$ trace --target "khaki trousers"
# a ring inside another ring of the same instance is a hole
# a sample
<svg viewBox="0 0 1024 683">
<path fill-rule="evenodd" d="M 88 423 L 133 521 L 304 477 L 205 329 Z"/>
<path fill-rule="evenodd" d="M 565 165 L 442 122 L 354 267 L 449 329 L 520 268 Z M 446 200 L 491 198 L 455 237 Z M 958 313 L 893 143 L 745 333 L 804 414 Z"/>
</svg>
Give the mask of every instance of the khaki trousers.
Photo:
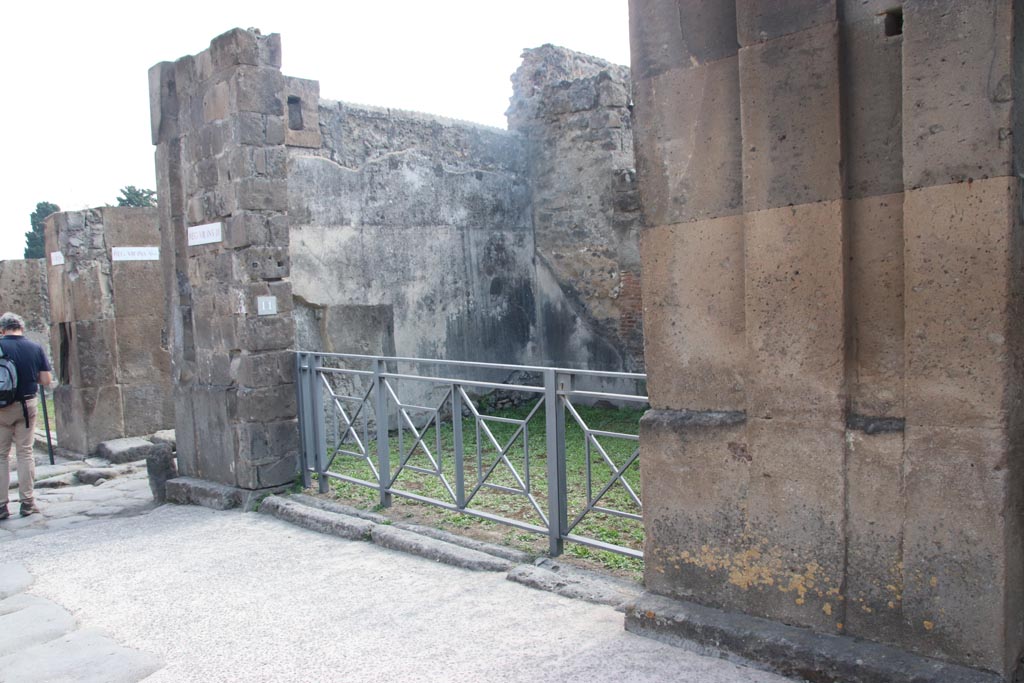
<svg viewBox="0 0 1024 683">
<path fill-rule="evenodd" d="M 13 440 L 16 452 L 19 494 L 21 502 L 33 500 L 35 465 L 33 450 L 34 434 L 37 410 L 37 399 L 33 398 L 25 401 L 30 423 L 26 426 L 21 402 L 17 402 L 0 409 L 0 505 L 6 505 L 9 501 L 10 471 L 10 453 Z"/>
</svg>

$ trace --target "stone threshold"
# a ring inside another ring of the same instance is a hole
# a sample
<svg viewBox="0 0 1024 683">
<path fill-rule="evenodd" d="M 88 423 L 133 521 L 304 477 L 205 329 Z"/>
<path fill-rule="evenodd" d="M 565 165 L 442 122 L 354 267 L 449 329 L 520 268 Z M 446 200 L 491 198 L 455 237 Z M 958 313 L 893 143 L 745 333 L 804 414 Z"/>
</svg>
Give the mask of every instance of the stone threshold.
<svg viewBox="0 0 1024 683">
<path fill-rule="evenodd" d="M 626 611 L 625 626 L 627 631 L 708 656 L 715 656 L 796 679 L 822 683 L 1002 683 L 1003 679 L 995 673 L 960 666 L 921 656 L 893 647 L 846 636 L 822 634 L 762 618 L 726 611 L 644 592 Z"/>
</svg>

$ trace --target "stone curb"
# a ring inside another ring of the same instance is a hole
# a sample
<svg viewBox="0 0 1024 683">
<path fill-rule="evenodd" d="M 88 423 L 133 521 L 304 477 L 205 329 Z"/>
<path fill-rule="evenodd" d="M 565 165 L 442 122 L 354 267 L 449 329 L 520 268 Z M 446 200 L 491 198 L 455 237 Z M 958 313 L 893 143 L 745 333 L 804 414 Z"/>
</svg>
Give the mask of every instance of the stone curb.
<svg viewBox="0 0 1024 683">
<path fill-rule="evenodd" d="M 845 636 L 826 635 L 764 619 L 643 593 L 626 611 L 625 627 L 628 631 L 708 656 L 716 656 L 757 668 L 766 669 L 784 676 L 824 683 L 999 683 L 1002 678 L 993 673 L 967 668 L 912 654 L 902 650 Z"/>
<path fill-rule="evenodd" d="M 399 529 L 403 529 L 414 533 L 465 548 L 478 551 L 507 560 L 516 564 L 531 564 L 536 558 L 525 552 L 502 546 L 472 539 L 438 529 L 414 524 L 398 523 L 393 526 Z"/>
<path fill-rule="evenodd" d="M 574 567 L 558 563 L 548 558 L 539 558 L 534 565 L 520 565 L 511 570 L 507 576 L 508 580 L 533 588 L 555 593 L 569 598 L 582 600 L 593 603 L 612 606 L 616 611 L 623 612 L 642 594 L 643 590 L 641 586 Z"/>
<path fill-rule="evenodd" d="M 476 571 L 507 571 L 512 565 L 509 561 L 475 550 L 460 547 L 438 540 L 425 537 L 410 531 L 396 528 L 386 523 L 378 523 L 338 511 L 346 506 L 332 505 L 325 501 L 318 501 L 315 506 L 306 503 L 312 499 L 306 495 L 300 500 L 271 495 L 262 501 L 259 511 L 308 529 L 352 540 L 368 540 L 383 547 L 421 556 L 432 560 Z M 328 506 L 335 510 L 323 509 Z"/>
</svg>

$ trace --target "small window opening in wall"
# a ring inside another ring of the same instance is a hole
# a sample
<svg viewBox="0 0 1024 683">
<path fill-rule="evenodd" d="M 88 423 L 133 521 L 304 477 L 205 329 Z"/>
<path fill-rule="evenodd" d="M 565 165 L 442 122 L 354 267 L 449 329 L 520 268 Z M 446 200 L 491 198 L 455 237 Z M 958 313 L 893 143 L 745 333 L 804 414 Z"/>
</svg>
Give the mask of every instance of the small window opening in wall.
<svg viewBox="0 0 1024 683">
<path fill-rule="evenodd" d="M 884 31 L 886 37 L 890 37 L 902 35 L 903 31 L 903 12 L 902 8 L 894 8 L 884 12 Z"/>
<path fill-rule="evenodd" d="M 303 123 L 301 105 L 301 99 L 296 96 L 288 96 L 287 100 L 288 116 L 288 127 L 292 130 L 303 130 Z"/>
</svg>

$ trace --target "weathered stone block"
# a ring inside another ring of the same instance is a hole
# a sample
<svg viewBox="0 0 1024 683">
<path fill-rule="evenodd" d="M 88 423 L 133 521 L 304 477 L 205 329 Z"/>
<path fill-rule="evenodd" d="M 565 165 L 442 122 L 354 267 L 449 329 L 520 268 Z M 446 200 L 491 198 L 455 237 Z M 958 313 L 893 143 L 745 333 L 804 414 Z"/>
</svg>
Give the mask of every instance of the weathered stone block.
<svg viewBox="0 0 1024 683">
<path fill-rule="evenodd" d="M 633 77 L 638 80 L 652 77 L 671 69 L 705 63 L 735 55 L 738 48 L 736 32 L 736 8 L 733 2 L 698 2 L 687 0 L 679 2 L 661 2 L 657 0 L 634 0 L 629 3 L 631 27 L 643 26 L 643 30 L 632 29 L 631 34 L 631 58 Z"/>
<path fill-rule="evenodd" d="M 87 321 L 113 317 L 114 312 L 112 299 L 109 264 L 98 261 L 76 261 L 69 269 L 68 264 L 62 265 L 65 290 L 69 295 L 67 307 L 63 312 L 67 320 Z"/>
<path fill-rule="evenodd" d="M 174 386 L 173 393 L 175 404 L 175 430 L 177 461 L 181 474 L 187 476 L 198 476 L 197 450 L 193 409 L 192 396 L 193 390 L 191 385 L 178 383 Z"/>
<path fill-rule="evenodd" d="M 856 366 L 855 379 L 850 388 L 853 413 L 872 416 L 903 416 L 904 336 L 903 194 L 895 194 L 849 201 L 846 205 L 849 237 L 849 301 Z"/>
<path fill-rule="evenodd" d="M 113 293 L 113 315 L 119 320 L 129 318 L 149 318 L 152 324 L 162 327 L 165 313 L 165 293 L 163 287 L 163 273 L 160 261 L 119 261 L 111 264 L 111 277 Z"/>
<path fill-rule="evenodd" d="M 846 434 L 847 452 L 847 560 L 845 633 L 895 644 L 903 639 L 902 593 L 903 589 L 903 535 L 905 496 L 903 488 L 903 463 L 904 435 L 902 431 L 873 434 L 848 429 Z"/>
<path fill-rule="evenodd" d="M 924 654 L 949 658 L 1007 675 L 1017 664 L 1019 638 L 1010 635 L 1024 632 L 1024 611 L 1019 588 L 1008 583 L 1008 573 L 1021 566 L 1020 529 L 1021 490 L 1011 447 L 1002 430 L 916 426 L 908 424 L 906 435 L 906 511 L 903 606 L 908 646 Z"/>
<path fill-rule="evenodd" d="M 240 387 L 229 396 L 228 417 L 235 422 L 251 422 L 264 423 L 292 419 L 297 415 L 297 399 L 294 385 L 278 385 L 278 386 L 254 388 Z"/>
<path fill-rule="evenodd" d="M 287 211 L 287 183 L 279 179 L 244 178 L 235 182 L 238 208 L 244 210 L 279 211 Z"/>
<path fill-rule="evenodd" d="M 884 6 L 856 17 L 858 21 L 846 20 L 841 27 L 843 54 L 841 77 L 844 98 L 843 123 L 847 144 L 845 152 L 845 181 L 847 197 L 858 198 L 895 193 L 903 191 L 902 125 L 901 114 L 902 90 L 901 36 L 885 36 L 885 11 L 892 6 Z M 859 3 L 853 7 L 844 7 L 844 13 L 856 12 L 862 7 Z"/>
<path fill-rule="evenodd" d="M 146 459 L 147 471 L 150 488 L 153 494 L 154 501 L 159 504 L 167 501 L 166 487 L 169 480 L 178 476 L 175 458 L 173 454 L 168 448 L 160 452 L 149 455 Z"/>
<path fill-rule="evenodd" d="M 96 452 L 97 456 L 105 459 L 115 464 L 120 464 L 141 461 L 155 454 L 164 453 L 170 454 L 170 448 L 165 444 L 155 444 L 145 439 L 138 437 L 129 437 L 104 441 L 98 445 Z"/>
<path fill-rule="evenodd" d="M 180 476 L 166 482 L 166 494 L 168 502 L 180 504 L 190 504 L 199 505 L 217 510 L 225 510 L 240 507 L 242 500 L 242 491 L 231 485 L 226 485 L 187 476 Z"/>
<path fill-rule="evenodd" d="M 231 375 L 239 386 L 254 388 L 269 387 L 293 383 L 295 372 L 295 354 L 290 351 L 271 351 L 264 353 L 254 353 L 244 352 L 234 357 L 231 364 Z"/>
<path fill-rule="evenodd" d="M 206 88 L 201 97 L 202 107 L 202 119 L 204 123 L 227 119 L 231 112 L 230 92 L 228 82 L 223 81 L 212 84 Z"/>
<path fill-rule="evenodd" d="M 279 34 L 275 33 L 264 36 L 257 36 L 257 42 L 259 50 L 260 65 L 277 68 L 281 68 L 281 40 Z"/>
<path fill-rule="evenodd" d="M 175 425 L 175 405 L 171 384 L 131 384 L 120 387 L 124 408 L 125 434 L 150 434 Z"/>
<path fill-rule="evenodd" d="M 285 143 L 290 146 L 317 148 L 321 147 L 321 138 L 319 122 L 319 82 L 312 80 L 286 77 L 284 85 L 286 106 L 285 115 Z"/>
<path fill-rule="evenodd" d="M 284 77 L 278 69 L 261 67 L 240 66 L 229 79 L 234 106 L 238 112 L 253 112 L 278 116 L 285 115 L 284 96 Z"/>
<path fill-rule="evenodd" d="M 174 64 L 170 62 L 160 62 L 149 69 L 148 75 L 149 83 L 149 94 L 151 121 L 151 136 L 152 144 L 157 145 L 165 141 L 176 133 L 177 101 L 173 77 L 175 69 Z"/>
<path fill-rule="evenodd" d="M 641 471 L 645 505 L 645 586 L 656 592 L 718 606 L 728 606 L 733 592 L 756 587 L 739 572 L 733 574 L 734 560 L 740 558 L 746 526 L 746 501 L 750 472 L 750 458 L 742 413 L 710 413 L 652 410 L 645 414 L 640 426 Z"/>
<path fill-rule="evenodd" d="M 1013 409 L 1021 380 L 1009 339 L 1011 326 L 1020 323 L 1010 317 L 1015 294 L 1008 284 L 1020 277 L 1014 270 L 1017 212 L 1021 198 L 1016 178 L 995 178 L 989 180 L 933 187 L 906 192 L 904 205 L 906 292 L 906 380 L 908 421 L 917 424 L 994 427 L 1006 424 L 1008 411 Z"/>
<path fill-rule="evenodd" d="M 747 503 L 749 522 L 747 546 L 753 556 L 748 571 L 757 590 L 747 593 L 747 612 L 829 632 L 842 632 L 844 627 L 844 603 L 840 596 L 843 582 L 845 540 L 844 519 L 844 428 L 842 424 L 816 420 L 812 423 L 753 418 L 748 421 L 750 484 Z"/>
<path fill-rule="evenodd" d="M 163 344 L 162 318 L 128 317 L 114 320 L 117 338 L 116 374 L 108 378 L 108 382 L 128 385 L 141 384 L 149 384 L 170 376 L 170 356 Z M 152 433 L 152 429 L 137 434 Z M 80 349 L 79 360 L 84 360 Z"/>
<path fill-rule="evenodd" d="M 85 433 L 85 448 L 80 452 L 91 455 L 102 441 L 122 437 L 125 433 L 121 389 L 117 386 L 106 386 L 97 388 L 85 388 L 73 391 L 73 408 L 82 414 Z M 63 445 L 63 433 L 60 437 Z"/>
<path fill-rule="evenodd" d="M 242 461 L 257 466 L 274 465 L 286 458 L 294 459 L 297 455 L 299 446 L 299 438 L 296 420 L 285 420 L 262 423 L 242 423 L 235 426 L 238 448 L 238 458 Z"/>
<path fill-rule="evenodd" d="M 239 345 L 231 348 L 243 348 L 253 352 L 278 350 L 290 348 L 294 341 L 294 322 L 290 315 L 273 315 L 238 319 L 236 327 Z"/>
<path fill-rule="evenodd" d="M 739 72 L 742 103 L 743 173 L 744 207 L 748 211 L 836 199 L 842 196 L 839 67 L 839 38 L 837 25 L 832 22 L 808 30 L 742 49 L 739 54 Z"/>
<path fill-rule="evenodd" d="M 740 99 L 738 61 L 734 56 L 700 66 L 675 68 L 634 84 L 635 108 L 636 161 L 646 225 L 659 225 L 735 214 L 742 211 L 743 201 L 740 124 Z"/>
<path fill-rule="evenodd" d="M 902 46 L 903 82 L 903 139 L 904 183 L 908 189 L 976 179 L 1012 175 L 1013 141 L 1012 111 L 1014 98 L 1012 44 L 1019 16 L 1015 17 L 1013 2 L 965 2 L 961 0 L 908 0 L 902 4 L 907 17 Z"/>
<path fill-rule="evenodd" d="M 746 326 L 750 357 L 750 372 L 747 384 L 748 406 L 752 416 L 802 419 L 810 415 L 836 422 L 842 422 L 845 346 L 843 259 L 843 202 L 835 201 L 760 211 L 746 215 L 745 257 L 746 269 Z"/>
<path fill-rule="evenodd" d="M 96 387 L 104 387 L 115 383 L 119 358 L 119 351 L 116 339 L 115 320 L 80 320 L 72 324 L 72 342 L 75 351 L 71 359 L 71 384 L 77 388 Z"/>
<path fill-rule="evenodd" d="M 244 282 L 254 280 L 275 280 L 288 276 L 290 268 L 290 259 L 287 247 L 275 246 L 253 246 L 232 252 L 234 278 L 238 281 Z"/>
<path fill-rule="evenodd" d="M 193 385 L 191 393 L 194 419 L 196 452 L 195 467 L 198 477 L 214 482 L 235 486 L 237 481 L 235 474 L 235 454 L 236 446 L 231 421 L 228 416 L 229 403 L 233 400 L 233 389 L 199 385 Z"/>
<path fill-rule="evenodd" d="M 744 220 L 741 215 L 649 229 L 642 233 L 641 240 L 645 341 L 645 359 L 648 375 L 648 389 L 652 407 L 695 410 L 736 410 L 745 408 L 744 381 L 746 354 L 744 284 Z"/>
<path fill-rule="evenodd" d="M 260 54 L 258 42 L 258 35 L 254 32 L 235 28 L 218 36 L 211 41 L 209 52 L 213 67 L 217 71 L 239 65 L 260 65 Z"/>
<path fill-rule="evenodd" d="M 736 0 L 735 6 L 737 30 L 737 35 L 740 45 L 744 47 L 811 29 L 821 25 L 837 22 L 837 0 L 788 0 L 784 2 L 762 2 L 758 0 Z"/>
</svg>

